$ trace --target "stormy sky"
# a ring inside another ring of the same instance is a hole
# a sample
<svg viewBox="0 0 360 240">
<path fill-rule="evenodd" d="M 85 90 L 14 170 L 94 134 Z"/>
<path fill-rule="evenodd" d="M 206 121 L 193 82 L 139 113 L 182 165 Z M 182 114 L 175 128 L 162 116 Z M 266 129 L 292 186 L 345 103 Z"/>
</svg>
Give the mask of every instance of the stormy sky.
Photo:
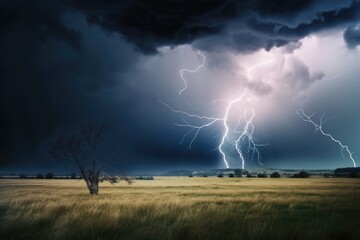
<svg viewBox="0 0 360 240">
<path fill-rule="evenodd" d="M 245 109 L 255 109 L 253 139 L 258 144 L 262 162 L 266 167 L 283 168 L 320 168 L 325 169 L 354 166 L 345 151 L 342 158 L 340 146 L 315 131 L 314 126 L 303 121 L 295 111 L 303 108 L 317 123 L 324 112 L 328 117 L 322 128 L 348 146 L 356 162 L 360 164 L 360 94 L 360 1 L 292 0 L 206 1 L 202 0 L 176 1 L 51 0 L 39 1 L 0 0 L 0 32 L 0 168 L 2 172 L 17 170 L 26 171 L 44 170 L 67 171 L 70 166 L 49 158 L 45 145 L 59 129 L 75 129 L 85 121 L 107 119 L 116 121 L 116 128 L 110 138 L 109 147 L 113 153 L 109 162 L 112 167 L 128 171 L 158 171 L 177 168 L 208 169 L 226 167 L 218 148 L 225 130 L 223 123 L 218 122 L 201 130 L 189 149 L 194 132 L 182 138 L 191 128 L 175 126 L 175 123 L 199 126 L 207 122 L 202 119 L 187 118 L 181 111 L 194 115 L 222 118 L 230 101 L 244 95 L 244 102 L 234 105 L 229 116 L 229 126 L 240 119 Z M 231 144 L 231 136 L 225 150 L 230 167 L 239 167 L 239 158 Z M 197 50 L 206 58 L 203 66 L 195 73 L 184 72 L 188 87 L 179 95 L 185 84 L 179 73 L 180 69 L 196 69 L 203 61 Z M 245 153 L 247 166 L 258 167 L 258 162 Z"/>
</svg>

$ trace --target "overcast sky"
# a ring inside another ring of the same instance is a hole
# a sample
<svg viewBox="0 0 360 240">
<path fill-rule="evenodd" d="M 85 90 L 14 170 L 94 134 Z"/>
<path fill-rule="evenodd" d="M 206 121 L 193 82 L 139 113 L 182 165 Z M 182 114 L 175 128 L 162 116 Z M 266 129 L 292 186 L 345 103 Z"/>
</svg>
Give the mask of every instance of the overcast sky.
<svg viewBox="0 0 360 240">
<path fill-rule="evenodd" d="M 241 159 L 234 143 L 244 130 L 253 110 L 253 143 L 265 145 L 258 147 L 261 163 L 268 167 L 283 168 L 321 168 L 352 167 L 353 163 L 345 150 L 342 157 L 339 145 L 314 130 L 314 126 L 302 120 L 296 110 L 303 109 L 318 124 L 323 113 L 328 117 L 322 129 L 349 147 L 356 163 L 360 164 L 360 26 L 360 1 L 285 0 L 210 1 L 124 1 L 66 0 L 30 1 L 5 0 L 0 2 L 1 21 L 0 66 L 0 171 L 35 171 L 39 170 L 68 171 L 68 166 L 48 158 L 45 145 L 60 128 L 74 129 L 87 120 L 115 119 L 117 127 L 110 140 L 113 153 L 110 163 L 114 168 L 129 171 L 160 171 L 176 168 L 206 169 L 227 167 L 221 149 L 229 167 L 241 167 Z M 248 143 L 245 138 L 240 146 L 247 167 L 260 167 L 260 163 L 247 150 Z M 226 130 L 223 119 L 229 110 L 226 124 L 229 129 L 223 147 L 219 149 Z M 184 137 L 192 128 L 188 126 L 198 126 L 210 125 L 202 128 L 195 139 L 196 129 Z M 179 73 L 180 69 L 195 70 L 198 66 L 196 73 L 184 72 L 185 83 Z M 229 103 L 241 96 L 243 97 L 229 108 Z M 209 117 L 201 119 L 184 114 Z M 212 124 L 208 124 L 211 119 L 220 119 Z"/>
</svg>

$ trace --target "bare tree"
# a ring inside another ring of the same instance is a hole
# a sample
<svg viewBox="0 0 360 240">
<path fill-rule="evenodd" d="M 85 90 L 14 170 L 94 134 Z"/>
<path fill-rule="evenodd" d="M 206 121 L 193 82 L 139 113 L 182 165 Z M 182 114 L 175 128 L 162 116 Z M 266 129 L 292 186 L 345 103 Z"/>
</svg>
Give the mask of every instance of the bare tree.
<svg viewBox="0 0 360 240">
<path fill-rule="evenodd" d="M 50 143 L 48 151 L 51 157 L 58 159 L 64 159 L 72 161 L 78 168 L 82 177 L 85 181 L 91 195 L 98 194 L 99 188 L 99 182 L 107 181 L 113 184 L 123 180 L 131 184 L 132 180 L 129 178 L 122 176 L 109 176 L 104 174 L 103 169 L 106 165 L 106 161 L 102 155 L 101 160 L 98 153 L 101 147 L 101 145 L 114 127 L 110 122 L 104 121 L 100 122 L 90 122 L 82 125 L 80 128 L 73 131 L 65 130 L 60 131 Z"/>
</svg>

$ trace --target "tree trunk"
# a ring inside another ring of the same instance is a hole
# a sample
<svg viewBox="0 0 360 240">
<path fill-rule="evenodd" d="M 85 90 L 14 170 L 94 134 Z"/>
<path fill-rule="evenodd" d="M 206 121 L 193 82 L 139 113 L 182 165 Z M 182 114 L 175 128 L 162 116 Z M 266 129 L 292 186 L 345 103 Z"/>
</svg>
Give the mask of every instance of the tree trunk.
<svg viewBox="0 0 360 240">
<path fill-rule="evenodd" d="M 88 188 L 91 195 L 97 195 L 98 193 L 98 188 L 99 190 L 98 186 L 99 182 L 97 178 L 93 178 L 95 179 L 89 179 L 88 182 Z"/>
<path fill-rule="evenodd" d="M 99 186 L 99 171 L 96 171 L 90 170 L 86 173 L 84 170 L 81 170 L 81 173 L 85 181 L 89 191 L 91 195 L 96 195 L 98 194 Z"/>
</svg>

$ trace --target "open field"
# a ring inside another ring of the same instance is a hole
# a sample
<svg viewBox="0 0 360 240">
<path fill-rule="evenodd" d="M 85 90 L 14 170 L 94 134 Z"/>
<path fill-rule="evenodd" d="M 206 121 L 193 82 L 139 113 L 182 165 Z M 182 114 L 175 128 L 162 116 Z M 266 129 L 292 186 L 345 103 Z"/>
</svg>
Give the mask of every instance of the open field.
<svg viewBox="0 0 360 240">
<path fill-rule="evenodd" d="M 136 181 L 131 187 L 123 183 L 117 185 L 101 184 L 99 196 L 90 196 L 84 182 L 79 180 L 0 180 L 0 239 L 223 239 L 360 239 L 360 179 L 333 179 L 329 178 L 291 179 L 202 178 L 160 177 L 152 181 Z"/>
</svg>

